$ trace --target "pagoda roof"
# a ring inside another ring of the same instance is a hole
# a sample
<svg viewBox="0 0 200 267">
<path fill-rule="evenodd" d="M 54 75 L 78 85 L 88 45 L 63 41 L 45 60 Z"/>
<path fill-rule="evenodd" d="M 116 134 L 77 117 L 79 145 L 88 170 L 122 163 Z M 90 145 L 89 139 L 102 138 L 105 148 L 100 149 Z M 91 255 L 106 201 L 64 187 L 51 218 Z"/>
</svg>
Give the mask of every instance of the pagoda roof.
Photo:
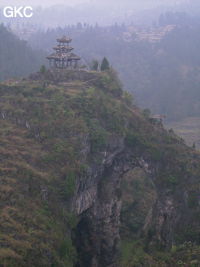
<svg viewBox="0 0 200 267">
<path fill-rule="evenodd" d="M 69 55 L 69 59 L 80 60 L 81 58 L 75 54 L 74 53 L 70 53 Z"/>
<path fill-rule="evenodd" d="M 52 55 L 47 56 L 47 59 L 63 60 L 80 60 L 81 58 L 75 54 L 73 53 L 67 54 L 63 53 L 59 54 L 55 53 L 50 54 Z"/>
<path fill-rule="evenodd" d="M 54 59 L 58 57 L 59 56 L 55 53 L 51 54 L 45 58 L 49 59 Z"/>
<path fill-rule="evenodd" d="M 66 50 L 70 51 L 74 49 L 73 47 L 61 46 L 59 46 L 59 45 L 52 48 L 55 50 Z"/>
<path fill-rule="evenodd" d="M 56 51 L 45 58 L 49 59 L 47 60 L 62 61 L 74 61 L 82 59 L 77 55 L 71 52 L 74 48 L 68 45 L 66 45 L 66 43 L 70 43 L 72 40 L 72 39 L 65 36 L 62 37 L 56 40 L 60 43 L 56 46 L 52 48 Z"/>
<path fill-rule="evenodd" d="M 57 38 L 57 42 L 65 43 L 69 43 L 73 40 L 71 38 L 64 36 L 60 38 Z"/>
</svg>

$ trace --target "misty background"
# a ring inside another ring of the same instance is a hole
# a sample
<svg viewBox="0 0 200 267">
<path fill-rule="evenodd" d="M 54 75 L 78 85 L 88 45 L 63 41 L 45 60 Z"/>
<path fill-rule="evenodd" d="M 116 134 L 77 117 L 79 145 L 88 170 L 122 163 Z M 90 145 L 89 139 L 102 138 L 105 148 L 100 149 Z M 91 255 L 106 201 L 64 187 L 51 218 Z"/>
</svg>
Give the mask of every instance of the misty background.
<svg viewBox="0 0 200 267">
<path fill-rule="evenodd" d="M 191 1 L 185 0 L 139 0 L 123 0 L 125 1 L 118 0 L 114 1 L 114 0 L 73 0 L 74 1 L 66 0 L 46 0 L 42 1 L 36 0 L 35 1 L 29 0 L 0 0 L 0 7 L 2 8 L 9 5 L 14 6 L 29 5 L 34 7 L 34 17 L 29 19 L 29 21 L 20 19 L 25 23 L 32 23 L 42 27 L 55 27 L 82 22 L 93 24 L 97 23 L 103 25 L 110 25 L 114 23 L 128 23 L 133 22 L 139 24 L 150 23 L 157 18 L 159 14 L 168 10 L 174 11 L 179 10 L 185 10 L 189 11 L 191 8 L 194 11 L 199 4 L 196 0 Z M 15 20 L 2 17 L 2 11 L 0 18 L 4 23 L 14 23 L 17 21 Z"/>
<path fill-rule="evenodd" d="M 148 6 L 152 6 L 163 5 L 163 4 L 167 5 L 171 4 L 172 5 L 176 5 L 182 3 L 189 3 L 192 1 L 184 0 L 174 0 L 176 1 L 170 0 L 139 0 L 141 1 L 133 0 L 123 0 L 125 1 L 117 0 L 109 0 L 109 2 L 105 0 L 72 0 L 43 0 L 42 2 L 38 0 L 33 0 L 35 1 L 29 0 L 1 0 L 0 6 L 1 5 L 36 5 L 40 6 L 41 5 L 45 6 L 60 5 L 60 4 L 67 5 L 75 5 L 80 4 L 89 3 L 97 5 L 105 5 L 109 4 L 109 3 L 113 5 L 117 4 L 123 5 L 128 4 L 134 6 L 139 6 L 143 8 L 145 8 Z"/>
</svg>

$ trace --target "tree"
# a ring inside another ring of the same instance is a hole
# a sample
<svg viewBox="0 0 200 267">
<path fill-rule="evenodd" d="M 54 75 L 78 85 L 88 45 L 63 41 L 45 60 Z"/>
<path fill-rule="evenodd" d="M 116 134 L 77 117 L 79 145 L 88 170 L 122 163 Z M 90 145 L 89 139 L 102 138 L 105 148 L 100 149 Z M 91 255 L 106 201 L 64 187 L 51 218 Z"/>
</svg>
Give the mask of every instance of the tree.
<svg viewBox="0 0 200 267">
<path fill-rule="evenodd" d="M 194 142 L 192 146 L 193 149 L 196 149 L 196 143 Z"/>
<path fill-rule="evenodd" d="M 110 65 L 109 62 L 106 57 L 104 57 L 101 64 L 101 71 L 109 70 L 110 69 Z"/>
<path fill-rule="evenodd" d="M 40 71 L 43 75 L 44 74 L 46 73 L 46 69 L 45 65 L 42 65 L 40 69 Z"/>
<path fill-rule="evenodd" d="M 93 60 L 92 63 L 91 69 L 95 71 L 98 71 L 99 67 L 99 62 L 97 60 Z"/>
<path fill-rule="evenodd" d="M 144 109 L 143 111 L 143 115 L 147 118 L 149 118 L 151 114 L 151 111 L 148 109 Z"/>
</svg>

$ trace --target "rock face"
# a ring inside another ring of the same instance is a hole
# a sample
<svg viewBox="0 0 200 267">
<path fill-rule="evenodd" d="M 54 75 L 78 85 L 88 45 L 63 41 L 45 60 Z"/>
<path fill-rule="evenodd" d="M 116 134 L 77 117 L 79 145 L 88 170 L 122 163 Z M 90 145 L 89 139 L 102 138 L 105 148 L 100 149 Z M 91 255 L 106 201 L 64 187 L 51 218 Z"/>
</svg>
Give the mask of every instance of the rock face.
<svg viewBox="0 0 200 267">
<path fill-rule="evenodd" d="M 100 155 L 100 164 L 91 163 L 91 169 L 87 172 L 89 172 L 88 176 L 84 182 L 84 186 L 80 180 L 80 182 L 74 202 L 74 210 L 81 218 L 76 230 L 76 245 L 80 254 L 80 261 L 79 266 L 118 266 L 118 257 L 120 236 L 119 235 L 120 213 L 121 209 L 120 188 L 121 177 L 125 171 L 125 164 L 123 139 L 115 138 L 114 142 L 110 144 L 110 147 Z"/>
<path fill-rule="evenodd" d="M 123 138 L 118 139 L 114 137 L 114 144 L 109 142 L 107 151 L 103 152 L 100 157 L 101 164 L 93 166 L 89 172 L 88 178 L 85 180 L 84 185 L 80 182 L 74 202 L 74 210 L 80 217 L 80 221 L 75 232 L 75 239 L 77 250 L 80 254 L 80 261 L 77 266 L 86 267 L 84 266 L 99 267 L 103 266 L 114 267 L 119 267 L 119 250 L 121 238 L 120 236 L 121 220 L 121 211 L 122 201 L 121 197 L 122 191 L 121 184 L 127 172 L 140 168 L 150 181 L 154 188 L 156 197 L 144 221 L 144 228 L 139 230 L 146 236 L 149 248 L 157 246 L 162 249 L 171 249 L 173 244 L 177 244 L 180 236 L 183 236 L 182 241 L 187 241 L 191 240 L 191 236 L 184 236 L 187 231 L 187 226 L 192 223 L 193 217 L 194 219 L 193 230 L 199 232 L 199 226 L 194 216 L 199 208 L 197 203 L 197 210 L 188 209 L 188 203 L 186 190 L 191 190 L 191 188 L 186 189 L 185 183 L 190 180 L 191 184 L 199 183 L 199 177 L 190 176 L 183 178 L 179 183 L 173 180 L 173 176 L 169 176 L 168 181 L 163 180 L 162 184 L 160 175 L 165 175 L 166 168 L 171 170 L 173 168 L 173 162 L 168 162 L 169 166 L 164 162 L 152 159 L 145 150 L 141 151 L 131 149 Z M 179 171 L 182 173 L 182 167 L 178 166 Z M 187 172 L 183 171 L 183 177 Z M 191 168 L 196 165 L 192 163 Z M 167 156 L 164 160 L 168 160 Z M 175 169 L 175 173 L 178 174 Z"/>
<path fill-rule="evenodd" d="M 138 156 L 126 147 L 124 138 L 114 137 L 108 142 L 107 150 L 100 153 L 99 158 L 100 163 L 97 164 L 92 160 L 86 177 L 80 179 L 77 185 L 77 191 L 72 203 L 73 209 L 78 216 L 80 216 L 80 221 L 75 231 L 75 242 L 77 250 L 80 254 L 80 260 L 78 266 L 91 266 L 91 267 L 95 266 L 99 267 L 104 266 L 115 267 L 119 266 L 120 228 L 121 202 L 121 182 L 124 174 L 135 167 L 142 166 L 148 174 L 152 172 L 148 169 L 148 164 L 142 159 L 136 157 Z M 84 156 L 89 158 L 89 154 Z M 86 151 L 90 151 L 90 149 L 86 149 Z"/>
<path fill-rule="evenodd" d="M 187 189 L 180 186 L 172 193 L 167 190 L 165 191 L 157 190 L 157 199 L 152 211 L 150 223 L 146 225 L 146 230 L 154 232 L 150 243 L 157 244 L 162 248 L 170 249 L 173 244 L 177 244 L 182 243 L 185 241 L 195 242 L 199 243 L 199 235 L 198 235 L 200 227 L 199 223 L 196 220 L 196 213 L 200 207 L 198 203 L 197 190 L 196 193 L 194 188 L 192 192 L 190 187 Z M 186 198 L 187 193 L 192 195 L 191 199 L 196 199 L 191 206 L 190 200 Z"/>
</svg>

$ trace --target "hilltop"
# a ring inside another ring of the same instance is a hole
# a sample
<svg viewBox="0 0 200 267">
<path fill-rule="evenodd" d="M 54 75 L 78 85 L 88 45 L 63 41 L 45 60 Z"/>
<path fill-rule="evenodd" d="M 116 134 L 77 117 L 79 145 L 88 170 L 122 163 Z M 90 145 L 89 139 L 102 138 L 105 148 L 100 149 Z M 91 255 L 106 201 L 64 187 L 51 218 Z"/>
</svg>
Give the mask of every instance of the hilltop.
<svg viewBox="0 0 200 267">
<path fill-rule="evenodd" d="M 70 266 L 83 267 L 96 266 L 100 267 L 131 266 L 180 266 L 178 262 L 199 264 L 199 238 L 200 228 L 199 224 L 200 156 L 198 152 L 186 146 L 183 140 L 170 131 L 166 131 L 160 122 L 150 117 L 134 105 L 131 96 L 123 90 L 115 72 L 111 70 L 104 72 L 72 71 L 38 73 L 20 81 L 9 81 L 0 84 L 0 167 L 1 179 L 0 196 L 1 200 L 0 233 L 0 265 L 5 266 Z"/>
</svg>

